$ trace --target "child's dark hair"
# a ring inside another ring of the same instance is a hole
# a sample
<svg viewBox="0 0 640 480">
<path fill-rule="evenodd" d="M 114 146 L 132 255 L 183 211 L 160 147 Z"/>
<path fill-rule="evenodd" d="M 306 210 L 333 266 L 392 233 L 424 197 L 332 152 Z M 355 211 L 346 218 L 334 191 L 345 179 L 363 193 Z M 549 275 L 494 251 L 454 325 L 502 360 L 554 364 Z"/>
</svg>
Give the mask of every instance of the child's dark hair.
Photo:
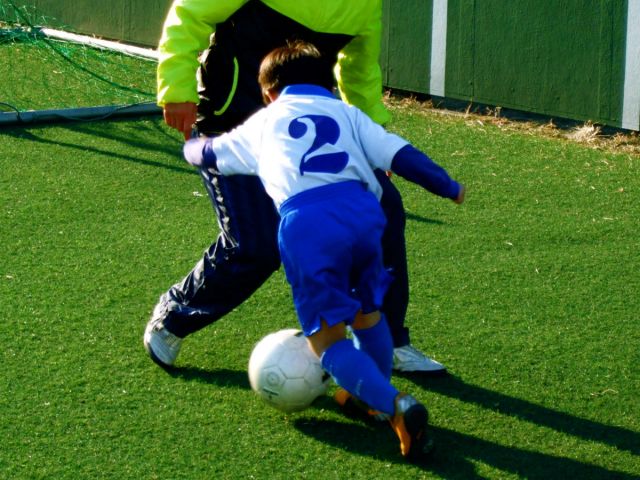
<svg viewBox="0 0 640 480">
<path fill-rule="evenodd" d="M 263 92 L 270 90 L 280 93 L 286 86 L 297 84 L 309 84 L 318 85 L 330 90 L 334 87 L 333 62 L 322 55 L 313 44 L 297 40 L 288 42 L 285 46 L 276 48 L 266 55 L 261 64 L 258 79 L 261 88 Z"/>
</svg>

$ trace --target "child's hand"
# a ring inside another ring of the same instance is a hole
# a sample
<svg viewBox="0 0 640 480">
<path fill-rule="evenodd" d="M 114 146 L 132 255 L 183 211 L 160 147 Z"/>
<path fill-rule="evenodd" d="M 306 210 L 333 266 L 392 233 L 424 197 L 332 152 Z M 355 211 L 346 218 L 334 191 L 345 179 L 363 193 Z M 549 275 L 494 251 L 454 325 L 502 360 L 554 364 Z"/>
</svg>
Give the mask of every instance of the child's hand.
<svg viewBox="0 0 640 480">
<path fill-rule="evenodd" d="M 460 187 L 461 187 L 457 197 L 454 199 L 452 200 L 457 204 L 462 204 L 464 201 L 466 190 L 465 186 L 464 185 L 460 185 Z"/>
</svg>

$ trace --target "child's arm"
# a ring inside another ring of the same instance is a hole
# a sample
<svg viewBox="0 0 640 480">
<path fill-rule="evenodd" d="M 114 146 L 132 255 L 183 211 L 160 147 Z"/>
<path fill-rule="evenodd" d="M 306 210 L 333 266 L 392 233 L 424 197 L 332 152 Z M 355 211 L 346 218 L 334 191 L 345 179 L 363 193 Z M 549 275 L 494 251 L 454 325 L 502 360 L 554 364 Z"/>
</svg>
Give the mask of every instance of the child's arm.
<svg viewBox="0 0 640 480">
<path fill-rule="evenodd" d="M 448 198 L 459 204 L 464 201 L 465 191 L 465 187 L 452 179 L 448 174 L 446 170 L 431 160 L 428 156 L 409 144 L 400 149 L 393 158 L 391 166 L 391 170 L 395 173 L 408 180 L 421 186 L 431 192 L 442 197 Z"/>
<path fill-rule="evenodd" d="M 192 165 L 204 168 L 217 170 L 217 157 L 211 145 L 211 139 L 199 138 L 195 138 L 187 141 L 184 145 L 183 152 L 185 160 Z"/>
<path fill-rule="evenodd" d="M 246 149 L 251 146 L 245 142 L 235 131 L 216 137 L 204 138 L 202 137 L 188 140 L 184 145 L 183 152 L 185 160 L 192 165 L 219 174 L 227 176 L 240 174 L 247 175 L 258 175 L 256 156 L 251 149 Z"/>
<path fill-rule="evenodd" d="M 250 175 L 258 175 L 258 167 L 257 162 L 259 155 L 261 138 L 265 116 L 263 109 L 253 115 L 241 125 L 226 133 L 213 137 L 201 137 L 188 140 L 183 147 L 183 152 L 185 160 L 192 165 L 213 171 L 223 175 L 235 175 L 239 174 Z"/>
</svg>

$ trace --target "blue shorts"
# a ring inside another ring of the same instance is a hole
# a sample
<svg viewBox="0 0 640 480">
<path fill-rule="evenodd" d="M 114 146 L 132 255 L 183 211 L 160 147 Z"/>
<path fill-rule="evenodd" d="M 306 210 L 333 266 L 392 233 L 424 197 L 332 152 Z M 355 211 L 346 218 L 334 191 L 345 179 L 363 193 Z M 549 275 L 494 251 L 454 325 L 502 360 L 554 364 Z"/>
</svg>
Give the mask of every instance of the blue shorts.
<svg viewBox="0 0 640 480">
<path fill-rule="evenodd" d="M 368 313 L 379 309 L 392 278 L 383 265 L 381 240 L 386 220 L 377 198 L 361 182 L 348 181 L 311 189 L 292 197 L 283 203 L 280 209 L 281 219 L 278 236 L 279 248 L 286 275 L 292 289 L 293 297 L 302 330 L 307 337 L 320 330 L 322 319 L 330 326 L 342 323 L 351 324 L 359 310 Z"/>
</svg>

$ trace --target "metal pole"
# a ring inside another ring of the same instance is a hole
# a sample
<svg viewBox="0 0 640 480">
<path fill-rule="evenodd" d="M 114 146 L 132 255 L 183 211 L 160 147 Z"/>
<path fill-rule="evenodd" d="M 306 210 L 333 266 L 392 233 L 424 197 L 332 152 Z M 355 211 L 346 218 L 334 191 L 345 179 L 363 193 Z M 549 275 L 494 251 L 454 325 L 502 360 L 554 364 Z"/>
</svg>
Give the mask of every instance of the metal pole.
<svg viewBox="0 0 640 480">
<path fill-rule="evenodd" d="M 41 110 L 34 110 L 15 112 L 0 112 L 0 126 L 21 125 L 53 122 L 70 121 L 88 121 L 131 116 L 150 115 L 157 115 L 162 112 L 161 108 L 150 102 L 141 104 L 118 106 L 103 106 L 80 108 Z"/>
</svg>

